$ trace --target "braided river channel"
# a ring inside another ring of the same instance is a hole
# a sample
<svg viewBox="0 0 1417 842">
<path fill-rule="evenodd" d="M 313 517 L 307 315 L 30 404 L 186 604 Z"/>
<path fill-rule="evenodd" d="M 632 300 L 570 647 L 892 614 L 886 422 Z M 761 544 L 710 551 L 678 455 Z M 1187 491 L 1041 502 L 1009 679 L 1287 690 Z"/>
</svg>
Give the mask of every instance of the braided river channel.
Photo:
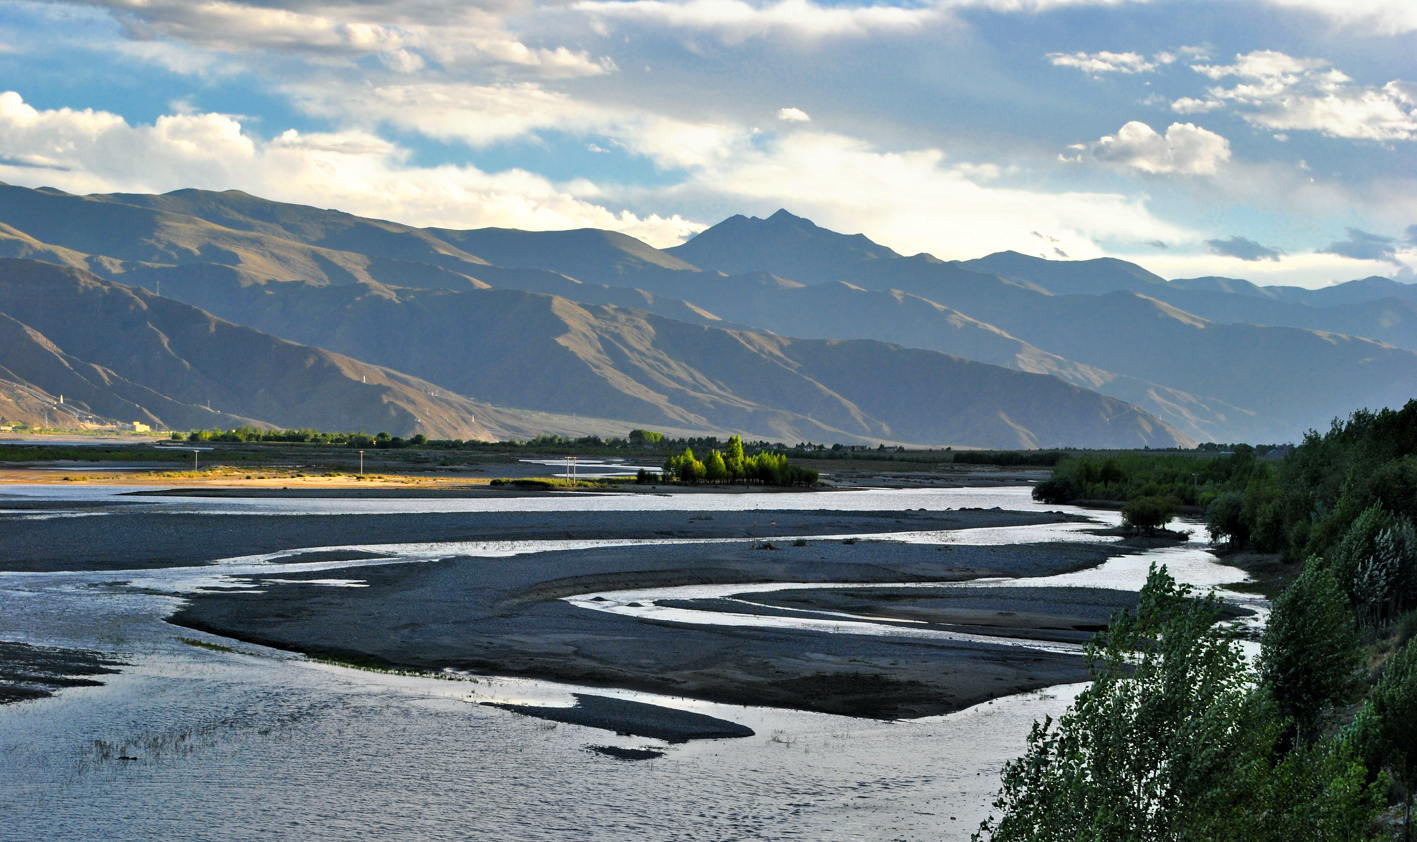
<svg viewBox="0 0 1417 842">
<path fill-rule="evenodd" d="M 965 840 L 988 814 L 1003 763 L 1020 754 L 1033 721 L 1062 713 L 1084 684 L 1061 684 L 992 699 L 952 713 L 890 721 L 776 707 L 755 707 L 633 690 L 455 670 L 428 675 L 359 669 L 168 622 L 193 595 L 300 587 L 322 595 L 367 586 L 365 568 L 432 564 L 453 556 L 492 566 L 531 554 L 573 560 L 581 554 L 655 546 L 686 552 L 723 545 L 862 542 L 885 554 L 934 548 L 1116 543 L 1098 530 L 1119 524 L 1117 514 L 1035 504 L 1024 487 L 750 494 L 569 494 L 506 498 L 386 499 L 159 497 L 132 504 L 121 487 L 0 486 L 0 556 L 6 555 L 7 522 L 119 524 L 139 508 L 160 529 L 163 517 L 230 515 L 282 517 L 488 513 L 695 512 L 707 519 L 729 512 L 993 510 L 1084 515 L 1064 523 L 823 536 L 779 535 L 769 514 L 745 537 L 550 538 L 296 545 L 190 566 L 0 572 L 0 643 L 96 653 L 116 666 L 88 683 L 0 705 L 0 839 L 336 839 Z M 1081 650 L 1078 640 L 1001 636 L 853 610 L 782 607 L 792 590 L 861 589 L 861 582 L 750 582 L 586 589 L 553 597 L 577 612 L 602 612 L 609 620 L 740 634 L 771 632 L 861 642 L 889 639 L 1070 656 Z M 877 583 L 907 597 L 911 588 L 1077 588 L 1137 591 L 1153 562 L 1203 591 L 1214 588 L 1259 624 L 1266 613 L 1262 600 L 1223 588 L 1246 579 L 1207 551 L 1199 525 L 1182 523 L 1196 532 L 1190 541 L 1147 550 L 1115 548 L 1100 565 L 1037 577 Z M 751 729 L 752 736 L 671 742 L 516 712 L 493 704 L 568 708 L 586 694 L 698 713 Z"/>
</svg>

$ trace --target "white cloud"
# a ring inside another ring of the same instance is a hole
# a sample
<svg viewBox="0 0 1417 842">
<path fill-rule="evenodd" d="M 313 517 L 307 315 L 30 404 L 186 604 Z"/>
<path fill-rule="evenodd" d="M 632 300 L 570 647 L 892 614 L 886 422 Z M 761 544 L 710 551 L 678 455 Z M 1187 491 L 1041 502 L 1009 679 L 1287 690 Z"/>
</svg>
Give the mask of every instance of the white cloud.
<svg viewBox="0 0 1417 842">
<path fill-rule="evenodd" d="M 1107 193 L 1067 192 L 1049 193 L 976 182 L 964 166 L 951 165 L 939 149 L 884 153 L 863 142 L 834 134 L 798 131 L 751 150 L 712 172 L 699 173 L 675 193 L 706 195 L 733 203 L 767 208 L 786 207 L 835 230 L 858 231 L 906 253 L 927 251 L 945 258 L 967 258 L 998 250 L 1035 251 L 1037 242 L 1031 231 L 1049 231 L 1061 248 L 1074 257 L 1102 256 L 1096 240 L 1192 239 L 1191 234 L 1154 217 L 1139 198 Z"/>
<path fill-rule="evenodd" d="M 1258 51 L 1239 56 L 1232 65 L 1195 65 L 1194 70 L 1216 80 L 1234 77 L 1240 81 L 1232 87 L 1212 87 L 1208 92 L 1212 101 L 1234 102 L 1247 122 L 1274 131 L 1295 130 L 1319 132 L 1331 137 L 1380 141 L 1417 140 L 1417 87 L 1410 82 L 1392 81 L 1379 88 L 1359 85 L 1325 61 L 1317 59 L 1297 59 L 1276 51 Z"/>
<path fill-rule="evenodd" d="M 1134 254 L 1119 254 L 1115 256 L 1136 261 L 1157 274 L 1170 279 L 1212 276 L 1245 278 L 1259 285 L 1287 285 L 1316 288 L 1339 282 L 1376 275 L 1393 275 L 1395 267 L 1388 263 L 1358 260 L 1326 253 L 1298 253 L 1285 255 L 1276 261 L 1249 261 L 1233 257 L 1204 253 L 1190 253 L 1174 248 L 1162 253 L 1138 251 Z M 1409 256 L 1411 265 L 1417 265 L 1417 252 Z"/>
<path fill-rule="evenodd" d="M 210 51 L 236 53 L 263 51 L 298 54 L 319 62 L 345 62 L 365 56 L 377 56 L 388 67 L 403 74 L 420 71 L 430 58 L 441 65 L 476 64 L 512 67 L 530 74 L 554 78 L 603 74 L 615 70 L 613 62 L 564 47 L 530 47 L 507 31 L 502 10 L 470 4 L 452 4 L 399 0 L 376 2 L 292 2 L 281 8 L 231 0 L 88 0 L 89 4 L 110 9 L 126 27 L 133 43 L 173 45 L 174 41 Z M 166 64 L 187 60 L 162 47 L 139 49 L 124 46 L 126 52 Z"/>
<path fill-rule="evenodd" d="M 779 110 L 776 115 L 779 120 L 791 122 L 809 122 L 811 119 L 807 113 L 795 107 L 786 107 Z"/>
<path fill-rule="evenodd" d="M 1408 0 L 1268 0 L 1271 4 L 1282 7 L 1304 9 L 1322 14 L 1342 25 L 1387 35 L 1395 35 L 1417 31 L 1417 5 Z"/>
<path fill-rule="evenodd" d="M 883 5 L 861 6 L 822 6 L 807 0 L 784 0 L 757 6 L 738 0 L 685 0 L 681 2 L 666 0 L 583 0 L 574 4 L 573 9 L 602 17 L 647 22 L 673 28 L 712 31 L 729 43 L 780 33 L 807 38 L 857 37 L 880 31 L 916 30 L 943 19 L 946 12 L 934 5 L 909 8 Z"/>
<path fill-rule="evenodd" d="M 267 142 L 251 137 L 235 117 L 217 114 L 167 115 L 150 126 L 131 125 L 117 115 L 93 110 L 36 110 L 14 92 L 0 93 L 0 148 L 7 150 L 7 159 L 0 159 L 0 181 L 36 186 L 43 184 L 78 193 L 105 191 L 162 192 L 180 188 L 239 189 L 274 199 L 311 204 L 415 224 L 454 227 L 500 226 L 539 229 L 594 227 L 623 231 L 662 246 L 674 245 L 704 226 L 678 217 L 638 216 L 627 211 L 614 212 L 583 197 L 597 192 L 590 184 L 567 189 L 521 169 L 489 174 L 470 166 L 411 166 L 407 151 L 375 135 L 358 131 L 309 134 L 287 131 Z"/>
<path fill-rule="evenodd" d="M 498 226 L 543 229 L 594 227 L 624 231 L 659 246 L 673 245 L 703 226 L 678 215 L 645 215 L 606 206 L 631 191 L 581 180 L 561 186 L 521 169 L 489 174 L 471 166 L 417 167 L 406 149 L 363 129 L 314 134 L 287 131 L 268 141 L 252 136 L 234 116 L 207 113 L 163 116 L 151 125 L 133 125 L 106 111 L 35 110 L 14 93 L 0 94 L 0 146 L 10 153 L 0 164 L 0 180 L 34 186 L 45 184 L 78 193 L 106 191 L 161 192 L 182 187 L 242 190 L 280 200 L 310 204 L 417 224 L 456 227 Z M 1047 231 L 1074 257 L 1100 256 L 1096 240 L 1188 240 L 1192 235 L 1153 217 L 1140 198 L 1107 193 L 1046 193 L 979 181 L 997 170 L 948 163 L 939 149 L 882 152 L 861 141 L 833 134 L 800 131 L 751 143 L 722 142 L 726 127 L 655 123 L 663 118 L 631 115 L 622 125 L 661 130 L 656 138 L 638 141 L 646 148 L 675 146 L 680 151 L 654 153 L 683 161 L 696 132 L 707 138 L 683 183 L 639 192 L 653 206 L 785 205 L 834 227 L 861 231 L 905 250 L 926 250 L 947 257 L 970 257 L 986 251 L 1031 247 L 1030 231 Z"/>
<path fill-rule="evenodd" d="M 1224 137 L 1190 123 L 1173 123 L 1162 136 L 1145 123 L 1133 121 L 1124 125 L 1116 135 L 1105 136 L 1092 146 L 1092 154 L 1097 160 L 1125 165 L 1150 173 L 1212 174 L 1230 157 L 1229 143 Z"/>
<path fill-rule="evenodd" d="M 1218 100 L 1202 100 L 1183 97 L 1172 102 L 1170 107 L 1174 111 L 1181 114 L 1207 113 L 1225 107 L 1225 103 Z"/>
<path fill-rule="evenodd" d="M 1077 52 L 1073 53 L 1050 53 L 1046 56 L 1053 65 L 1075 68 L 1090 73 L 1100 73 L 1115 72 L 1127 74 L 1134 74 L 1148 72 L 1156 69 L 1159 63 L 1170 63 L 1175 57 L 1165 53 L 1166 62 L 1149 61 L 1142 55 L 1132 52 L 1116 53 L 1103 51 L 1096 53 Z"/>
<path fill-rule="evenodd" d="M 370 129 L 384 123 L 441 140 L 461 142 L 476 147 L 528 137 L 542 131 L 555 131 L 577 136 L 597 135 L 612 138 L 623 150 L 646 157 L 665 168 L 711 167 L 750 143 L 750 132 L 739 126 L 681 121 L 640 110 L 596 105 L 530 83 L 491 85 L 451 83 L 372 86 L 351 86 L 338 81 L 321 80 L 287 88 L 300 107 L 312 114 Z"/>
<path fill-rule="evenodd" d="M 784 0 L 755 4 L 739 0 L 578 0 L 571 8 L 601 18 L 646 22 L 670 28 L 711 32 L 727 43 L 738 43 L 748 39 L 783 35 L 806 39 L 861 37 L 877 33 L 912 32 L 955 20 L 954 11 L 977 8 L 1009 13 L 1037 13 L 1068 6 L 1112 6 L 1148 0 L 936 0 L 906 7 L 877 3 L 869 5 L 826 5 L 806 0 Z"/>
</svg>

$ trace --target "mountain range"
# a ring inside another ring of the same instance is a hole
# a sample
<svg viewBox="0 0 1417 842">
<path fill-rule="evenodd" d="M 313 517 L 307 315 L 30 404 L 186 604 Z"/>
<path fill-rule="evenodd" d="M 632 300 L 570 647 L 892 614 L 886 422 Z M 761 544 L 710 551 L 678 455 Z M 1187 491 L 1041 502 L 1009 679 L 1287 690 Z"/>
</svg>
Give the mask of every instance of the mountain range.
<svg viewBox="0 0 1417 842">
<path fill-rule="evenodd" d="M 838 234 L 782 210 L 766 219 L 735 216 L 665 251 L 617 232 L 425 229 L 259 198 L 235 191 L 82 196 L 2 185 L 0 194 L 0 282 L 0 415 L 82 403 L 92 415 L 182 429 L 248 423 L 470 438 L 525 436 L 541 432 L 621 434 L 632 425 L 685 434 L 739 434 L 776 440 L 993 447 L 1166 447 L 1210 440 L 1284 441 L 1361 406 L 1399 405 L 1417 392 L 1417 288 L 1375 277 L 1321 290 L 1258 286 L 1235 278 L 1168 280 L 1121 260 L 1053 261 L 1007 252 L 963 262 L 902 255 L 863 236 Z"/>
</svg>

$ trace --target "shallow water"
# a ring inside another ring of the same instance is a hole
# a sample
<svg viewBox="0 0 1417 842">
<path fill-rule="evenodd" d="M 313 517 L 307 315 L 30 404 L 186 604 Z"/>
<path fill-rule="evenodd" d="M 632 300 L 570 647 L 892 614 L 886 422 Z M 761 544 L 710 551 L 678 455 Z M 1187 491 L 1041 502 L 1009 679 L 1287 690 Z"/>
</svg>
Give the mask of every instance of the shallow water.
<svg viewBox="0 0 1417 842">
<path fill-rule="evenodd" d="M 395 560 L 414 563 L 455 555 L 499 556 L 647 542 L 526 541 L 358 546 L 381 556 L 372 561 L 281 563 L 297 551 L 231 559 L 214 566 L 171 570 L 0 576 L 0 639 L 88 648 L 121 656 L 131 664 L 100 688 L 70 688 L 49 699 L 0 708 L 0 838 L 211 839 L 251 838 L 534 839 L 965 839 L 987 813 L 1002 763 L 1020 753 L 1031 722 L 1063 711 L 1079 685 L 1010 697 L 944 717 L 885 723 L 795 711 L 738 707 L 599 688 L 593 692 L 688 709 L 748 725 L 756 737 L 673 746 L 572 725 L 557 725 L 477 704 L 486 701 L 568 705 L 576 687 L 530 680 L 408 677 L 352 670 L 170 626 L 162 620 L 192 588 L 237 586 L 254 573 L 331 571 L 320 586 L 358 586 L 358 566 Z M 1038 510 L 1022 488 L 743 495 L 584 495 L 486 500 L 244 500 L 149 498 L 144 510 L 260 512 L 566 510 L 810 508 L 874 509 L 982 507 Z M 1137 588 L 1151 560 L 1164 558 L 1184 580 L 1217 586 L 1236 581 L 1234 572 L 1193 547 L 1115 558 L 1096 570 L 1041 579 L 988 582 Z M 896 535 L 892 540 L 991 544 L 1043 540 L 1097 540 L 1067 525 Z M 659 760 L 629 763 L 586 751 L 592 745 L 653 746 L 667 753 Z M 230 653 L 193 647 L 183 639 L 229 646 Z"/>
<path fill-rule="evenodd" d="M 149 506 L 158 511 L 196 513 L 285 514 L 378 514 L 452 512 L 664 511 L 711 511 L 803 510 L 870 511 L 917 509 L 936 511 L 961 508 L 1001 508 L 1019 511 L 1077 511 L 1069 507 L 1034 503 L 1029 487 L 925 489 L 874 489 L 827 491 L 761 491 L 748 493 L 652 492 L 556 492 L 520 497 L 368 499 L 304 498 L 227 498 L 167 496 L 144 496 L 138 493 L 155 490 L 152 486 L 88 485 L 73 486 L 0 484 L 0 506 L 6 498 L 111 502 L 116 504 Z"/>
</svg>

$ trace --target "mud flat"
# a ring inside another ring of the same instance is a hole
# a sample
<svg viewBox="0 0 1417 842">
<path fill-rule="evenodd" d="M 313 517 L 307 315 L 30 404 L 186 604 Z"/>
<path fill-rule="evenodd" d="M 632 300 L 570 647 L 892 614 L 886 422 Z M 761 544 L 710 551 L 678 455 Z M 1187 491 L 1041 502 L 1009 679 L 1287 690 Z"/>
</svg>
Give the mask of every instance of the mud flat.
<svg viewBox="0 0 1417 842">
<path fill-rule="evenodd" d="M 48 697 L 65 687 L 95 687 L 103 684 L 93 676 L 117 673 L 121 662 L 105 657 L 102 653 L 60 647 L 34 646 L 22 643 L 0 641 L 0 705 Z"/>
<path fill-rule="evenodd" d="M 354 587 L 326 587 L 285 573 L 244 579 L 250 590 L 193 594 L 171 622 L 228 637 L 304 653 L 390 667 L 540 678 L 593 687 L 617 687 L 732 704 L 781 707 L 883 719 L 911 718 L 956 711 L 992 698 L 1087 679 L 1085 664 L 1077 653 L 992 642 L 833 633 L 820 630 L 661 622 L 578 607 L 565 598 L 645 588 L 776 582 L 890 584 L 971 581 L 979 578 L 1052 575 L 1097 566 L 1117 549 L 1091 544 L 957 546 L 821 539 L 768 551 L 745 544 L 686 544 L 603 548 L 583 551 L 536 553 L 508 558 L 451 558 L 430 563 L 365 566 L 341 572 Z M 989 634 L 1021 638 L 1050 623 L 1079 640 L 1114 611 L 1134 604 L 1134 594 L 1098 590 L 1081 599 L 1069 589 L 1038 589 L 1016 629 L 997 616 Z M 1019 607 L 1021 593 L 997 594 L 992 611 L 989 594 L 976 594 L 972 610 L 994 613 Z M 891 607 L 894 591 L 853 590 L 851 599 Z M 959 617 L 939 617 L 923 626 L 956 629 Z"/>
</svg>

